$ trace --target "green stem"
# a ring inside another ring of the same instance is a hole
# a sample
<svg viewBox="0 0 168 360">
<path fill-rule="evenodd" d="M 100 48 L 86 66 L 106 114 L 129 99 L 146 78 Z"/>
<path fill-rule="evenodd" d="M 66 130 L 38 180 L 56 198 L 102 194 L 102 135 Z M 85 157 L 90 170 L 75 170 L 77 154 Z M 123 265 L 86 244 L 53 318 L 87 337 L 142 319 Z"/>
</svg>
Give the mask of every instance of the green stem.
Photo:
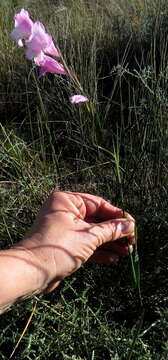
<svg viewBox="0 0 168 360">
<path fill-rule="evenodd" d="M 118 130 L 117 132 L 117 144 L 115 148 L 114 146 L 114 151 L 113 153 L 107 149 L 104 148 L 95 143 L 95 139 L 92 139 L 93 144 L 97 149 L 102 151 L 106 153 L 112 157 L 115 165 L 116 173 L 120 189 L 120 196 L 123 214 L 123 217 L 127 216 L 126 215 L 125 211 L 124 198 L 122 186 L 122 182 L 120 170 L 120 164 L 118 136 Z M 128 246 L 130 257 L 131 269 L 132 277 L 135 289 L 138 289 L 138 294 L 141 306 L 142 306 L 142 300 L 140 286 L 140 275 L 139 260 L 137 246 L 137 231 L 135 228 L 135 253 L 133 258 L 130 248 L 131 250 L 130 245 L 128 242 Z M 71 80 L 74 85 L 81 93 L 85 95 L 85 93 L 76 75 L 68 66 L 60 51 L 60 61 L 61 61 Z M 93 104 L 90 102 L 86 104 L 86 105 L 88 112 L 92 117 L 93 127 L 94 125 L 94 111 Z"/>
<path fill-rule="evenodd" d="M 137 328 L 135 332 L 135 334 L 132 341 L 131 347 L 128 353 L 127 359 L 125 360 L 131 360 L 133 353 L 134 347 L 135 349 L 136 342 L 140 333 L 143 323 L 144 317 L 144 309 L 141 314 L 141 315 Z"/>
</svg>

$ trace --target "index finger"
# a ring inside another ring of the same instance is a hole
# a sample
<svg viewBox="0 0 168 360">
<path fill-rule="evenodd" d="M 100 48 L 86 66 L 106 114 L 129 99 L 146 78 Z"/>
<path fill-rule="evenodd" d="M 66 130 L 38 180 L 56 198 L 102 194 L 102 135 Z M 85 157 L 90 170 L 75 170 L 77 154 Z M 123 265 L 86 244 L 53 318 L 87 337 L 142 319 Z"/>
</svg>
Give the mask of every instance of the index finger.
<svg viewBox="0 0 168 360">
<path fill-rule="evenodd" d="M 98 222 L 99 221 L 104 221 L 112 219 L 121 218 L 122 216 L 122 209 L 110 204 L 109 202 L 98 196 L 89 194 L 81 193 L 77 193 L 78 196 L 83 200 L 85 207 L 85 214 L 83 213 L 84 218 L 90 221 Z"/>
<path fill-rule="evenodd" d="M 98 196 L 93 195 L 84 193 L 76 193 L 76 195 L 80 197 L 83 201 L 85 206 L 85 215 L 82 210 L 83 210 L 81 206 L 81 210 L 82 214 L 88 221 L 104 221 L 112 219 L 119 218 L 123 217 L 123 213 L 122 209 L 115 206 L 109 203 L 109 202 Z M 134 220 L 128 213 L 128 219 L 133 220 Z M 79 207 L 78 208 L 80 211 Z"/>
</svg>

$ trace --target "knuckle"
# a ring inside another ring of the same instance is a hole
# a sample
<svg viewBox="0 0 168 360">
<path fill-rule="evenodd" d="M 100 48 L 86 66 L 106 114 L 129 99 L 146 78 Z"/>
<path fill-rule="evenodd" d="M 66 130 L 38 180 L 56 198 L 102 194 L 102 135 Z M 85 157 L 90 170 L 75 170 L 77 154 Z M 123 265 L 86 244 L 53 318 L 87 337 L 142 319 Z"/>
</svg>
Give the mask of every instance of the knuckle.
<svg viewBox="0 0 168 360">
<path fill-rule="evenodd" d="M 50 194 L 49 198 L 50 196 L 50 199 L 54 201 L 57 200 L 62 197 L 65 193 L 64 191 L 55 190 Z"/>
</svg>

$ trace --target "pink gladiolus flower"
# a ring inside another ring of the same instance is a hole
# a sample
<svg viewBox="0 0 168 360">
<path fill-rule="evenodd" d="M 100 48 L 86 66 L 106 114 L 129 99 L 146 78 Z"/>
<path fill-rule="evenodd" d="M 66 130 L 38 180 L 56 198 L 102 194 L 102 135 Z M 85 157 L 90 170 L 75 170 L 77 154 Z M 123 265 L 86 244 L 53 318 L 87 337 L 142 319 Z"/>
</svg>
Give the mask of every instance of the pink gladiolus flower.
<svg viewBox="0 0 168 360">
<path fill-rule="evenodd" d="M 27 45 L 26 56 L 30 61 L 34 58 L 38 57 L 41 53 L 41 52 L 49 54 L 58 57 L 60 57 L 60 55 L 54 44 L 51 36 L 45 32 L 45 28 L 44 28 L 43 24 L 38 21 L 34 23 L 31 35 L 28 40 L 25 41 L 26 45 Z"/>
<path fill-rule="evenodd" d="M 52 58 L 41 53 L 40 56 L 36 57 L 34 60 L 36 65 L 40 66 L 40 71 L 39 76 L 43 76 L 47 72 L 59 74 L 68 75 L 68 74 L 65 70 L 62 64 Z"/>
<path fill-rule="evenodd" d="M 89 102 L 89 99 L 86 97 L 82 95 L 74 95 L 69 98 L 69 99 L 72 104 L 84 103 Z"/>
<path fill-rule="evenodd" d="M 33 26 L 33 21 L 30 19 L 29 14 L 27 11 L 22 8 L 20 12 L 20 13 L 15 14 L 14 18 L 15 20 L 15 27 L 11 34 L 11 38 L 17 43 L 19 47 L 23 47 L 23 39 L 28 39 L 31 34 Z"/>
</svg>

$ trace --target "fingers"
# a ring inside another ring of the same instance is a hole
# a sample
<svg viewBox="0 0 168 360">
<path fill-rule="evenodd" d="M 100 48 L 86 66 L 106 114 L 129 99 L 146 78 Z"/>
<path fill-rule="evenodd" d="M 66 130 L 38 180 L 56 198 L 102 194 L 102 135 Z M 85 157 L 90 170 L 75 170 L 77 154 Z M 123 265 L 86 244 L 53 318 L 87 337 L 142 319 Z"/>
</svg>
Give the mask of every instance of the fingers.
<svg viewBox="0 0 168 360">
<path fill-rule="evenodd" d="M 97 245 L 100 246 L 110 241 L 112 241 L 125 237 L 129 237 L 130 235 L 133 239 L 134 233 L 134 222 L 132 221 L 128 221 L 128 220 L 124 218 L 125 219 L 114 219 L 110 221 L 103 222 L 92 226 L 91 232 L 95 234 L 97 236 L 99 244 Z"/>
<path fill-rule="evenodd" d="M 132 254 L 133 250 L 133 246 L 131 245 L 130 244 L 130 250 L 126 244 L 122 244 L 122 241 L 118 240 L 121 242 L 106 243 L 108 244 L 103 245 L 97 249 L 93 255 L 89 258 L 88 262 L 95 263 L 99 263 L 108 264 L 116 262 L 118 262 L 120 256 L 128 256 L 131 251 Z"/>
<path fill-rule="evenodd" d="M 100 221 L 104 221 L 109 220 L 113 218 L 118 218 L 122 217 L 122 210 L 119 208 L 112 205 L 111 204 L 100 197 L 88 194 L 84 194 L 82 193 L 80 194 L 79 194 L 83 201 L 85 205 L 86 212 L 85 214 L 85 218 L 90 218 L 94 221 L 95 220 Z"/>
<path fill-rule="evenodd" d="M 88 261 L 94 263 L 99 263 L 108 264 L 116 262 L 120 261 L 119 260 L 119 256 L 125 256 L 129 255 L 129 253 L 128 246 L 122 247 L 123 246 L 117 247 L 116 245 L 113 250 L 105 249 L 100 249 L 102 250 L 97 249 L 97 251 L 90 257 Z M 131 246 L 130 245 L 130 249 L 131 253 L 133 251 L 133 247 Z"/>
<path fill-rule="evenodd" d="M 135 222 L 135 220 L 128 212 L 124 211 L 124 217 L 128 219 L 129 220 L 131 220 Z"/>
<path fill-rule="evenodd" d="M 100 263 L 104 264 L 108 264 L 116 262 L 119 260 L 119 256 L 118 255 L 111 252 L 106 251 L 104 250 L 103 250 L 95 252 L 89 259 L 88 262 L 100 264 Z"/>
<path fill-rule="evenodd" d="M 123 210 L 111 204 L 107 201 L 100 197 L 89 194 L 81 193 L 68 193 L 68 194 L 73 196 L 73 200 L 76 205 L 81 213 L 82 217 L 89 222 L 95 222 L 106 221 L 111 219 L 115 219 L 124 217 L 125 218 L 129 220 L 127 221 L 131 221 L 135 222 L 135 219 L 127 212 L 126 211 L 123 217 L 123 211 Z M 84 210 L 81 202 L 79 198 L 83 201 L 85 209 L 85 212 Z"/>
<path fill-rule="evenodd" d="M 129 251 L 127 243 L 124 243 L 126 244 L 120 242 L 120 240 L 116 241 L 115 241 L 108 243 L 107 243 L 101 246 L 98 250 L 100 249 L 103 250 L 112 252 L 120 256 L 125 256 L 129 255 L 130 251 L 131 251 L 132 253 L 133 249 L 133 247 L 132 245 L 128 246 L 131 248 L 130 249 Z M 128 243 L 128 240 L 127 241 Z"/>
<path fill-rule="evenodd" d="M 58 212 L 59 211 L 66 213 L 73 213 L 75 217 L 80 218 L 85 221 L 89 223 L 97 223 L 94 228 L 96 234 L 100 241 L 100 244 L 105 243 L 111 240 L 116 240 L 123 237 L 129 237 L 129 243 L 133 245 L 135 242 L 134 230 L 134 226 L 135 220 L 130 214 L 125 212 L 125 216 L 123 219 L 123 211 L 119 208 L 112 205 L 100 197 L 88 194 L 82 193 L 54 191 L 48 199 L 50 206 L 50 210 Z M 109 220 L 113 219 L 113 221 Z"/>
<path fill-rule="evenodd" d="M 76 210 L 78 210 L 78 215 L 80 215 L 82 219 L 89 218 L 93 218 L 101 221 L 108 220 L 114 218 L 122 217 L 122 210 L 112 205 L 100 197 L 88 194 L 82 193 L 64 191 L 66 192 L 57 191 L 59 192 L 55 191 L 49 196 L 50 207 L 51 206 L 57 209 L 61 209 L 73 212 L 76 216 L 77 214 Z"/>
<path fill-rule="evenodd" d="M 103 199 L 103 198 L 89 194 L 75 192 L 63 191 L 54 191 L 49 197 L 47 201 L 47 205 L 50 204 L 51 210 L 61 210 L 72 212 L 76 216 L 80 217 L 84 220 L 90 222 L 95 222 L 106 221 L 112 219 L 121 218 L 123 217 L 123 213 L 122 209 L 112 205 L 108 202 Z M 125 217 L 129 220 L 134 221 L 133 217 L 129 214 L 125 212 Z"/>
<path fill-rule="evenodd" d="M 116 245 L 117 247 L 124 246 L 128 246 L 128 242 L 131 246 L 135 244 L 135 235 L 133 234 L 129 236 L 126 238 L 121 238 L 116 240 L 118 241 L 111 241 L 101 246 L 104 248 L 113 249 Z"/>
<path fill-rule="evenodd" d="M 134 233 L 130 235 L 129 238 L 129 243 L 130 245 L 134 245 L 135 243 L 135 233 Z"/>
</svg>

